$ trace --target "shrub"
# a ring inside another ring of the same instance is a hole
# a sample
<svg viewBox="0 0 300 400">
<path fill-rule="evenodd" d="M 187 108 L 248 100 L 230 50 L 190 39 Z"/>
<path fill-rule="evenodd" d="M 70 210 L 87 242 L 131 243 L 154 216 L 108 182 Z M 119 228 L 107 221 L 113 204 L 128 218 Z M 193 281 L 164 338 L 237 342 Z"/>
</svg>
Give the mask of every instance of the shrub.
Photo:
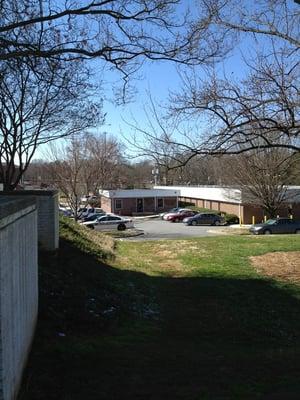
<svg viewBox="0 0 300 400">
<path fill-rule="evenodd" d="M 196 211 L 200 213 L 211 213 L 219 215 L 221 215 L 226 214 L 221 212 L 220 211 L 208 209 L 209 208 L 204 208 L 196 206 L 188 206 L 190 207 L 186 207 L 194 211 Z"/>
<path fill-rule="evenodd" d="M 224 217 L 227 224 L 235 224 L 239 223 L 239 217 L 237 215 L 233 214 L 228 214 L 224 213 Z"/>
</svg>

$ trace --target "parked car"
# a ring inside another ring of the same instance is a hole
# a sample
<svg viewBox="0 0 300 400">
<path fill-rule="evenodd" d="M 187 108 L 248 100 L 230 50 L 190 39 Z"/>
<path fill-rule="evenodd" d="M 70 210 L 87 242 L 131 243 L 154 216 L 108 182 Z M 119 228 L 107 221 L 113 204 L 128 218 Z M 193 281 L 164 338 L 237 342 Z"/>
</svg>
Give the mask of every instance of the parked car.
<svg viewBox="0 0 300 400">
<path fill-rule="evenodd" d="M 90 201 L 94 201 L 99 199 L 99 196 L 95 195 L 86 195 L 82 197 L 81 197 L 80 201 L 84 203 L 86 203 Z"/>
<path fill-rule="evenodd" d="M 180 207 L 176 207 L 174 208 L 173 208 L 166 212 L 159 214 L 159 217 L 162 219 L 164 219 L 164 216 L 171 213 L 177 213 L 179 211 L 185 209 Z"/>
<path fill-rule="evenodd" d="M 102 212 L 104 213 L 93 213 L 88 215 L 88 216 L 81 218 L 80 222 L 82 223 L 85 222 L 95 221 L 102 216 L 106 215 L 106 213 Z"/>
<path fill-rule="evenodd" d="M 275 219 L 270 219 L 265 222 L 266 223 L 256 224 L 252 225 L 249 230 L 252 234 L 276 234 L 293 233 L 300 234 L 300 221 L 296 221 L 292 219 L 288 218 L 277 218 Z"/>
<path fill-rule="evenodd" d="M 105 214 L 104 210 L 100 208 L 96 207 L 83 207 L 85 208 L 80 208 L 78 211 L 78 217 L 79 219 L 83 219 L 92 215 L 97 214 Z"/>
<path fill-rule="evenodd" d="M 96 219 L 95 221 L 83 222 L 82 225 L 84 225 L 91 229 L 94 229 L 98 231 L 110 230 L 114 230 L 116 229 L 120 231 L 127 230 L 125 229 L 133 228 L 134 226 L 132 219 L 126 218 L 121 217 L 113 215 L 105 215 Z"/>
<path fill-rule="evenodd" d="M 172 214 L 170 214 L 168 215 L 166 220 L 170 222 L 180 222 L 184 220 L 185 218 L 194 216 L 196 212 L 191 210 L 186 210 L 186 209 L 184 210 L 180 210 L 179 212 Z"/>
<path fill-rule="evenodd" d="M 172 217 L 174 215 L 178 215 L 178 214 L 186 212 L 187 211 L 192 212 L 194 212 L 190 209 L 181 208 L 179 209 L 175 212 L 170 212 L 166 213 L 163 217 L 163 221 L 164 220 L 168 221 L 170 217 Z M 195 212 L 194 213 L 195 215 Z"/>
<path fill-rule="evenodd" d="M 73 216 L 73 212 L 72 211 L 69 207 L 67 207 L 63 204 L 60 203 L 59 206 L 59 214 L 67 217 L 71 217 Z"/>
<path fill-rule="evenodd" d="M 189 225 L 195 226 L 198 225 L 217 225 L 215 226 L 224 225 L 226 220 L 222 217 L 216 214 L 212 213 L 199 213 L 195 215 L 188 218 L 185 218 L 183 221 L 184 224 Z"/>
</svg>

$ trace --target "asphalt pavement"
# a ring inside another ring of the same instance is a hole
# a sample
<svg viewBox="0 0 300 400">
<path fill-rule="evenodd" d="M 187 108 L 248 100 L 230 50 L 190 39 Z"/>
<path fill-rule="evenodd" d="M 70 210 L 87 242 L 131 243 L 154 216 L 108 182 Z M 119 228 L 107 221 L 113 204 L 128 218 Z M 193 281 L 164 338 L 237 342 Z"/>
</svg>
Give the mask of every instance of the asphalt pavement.
<svg viewBox="0 0 300 400">
<path fill-rule="evenodd" d="M 170 222 L 157 219 L 135 219 L 134 222 L 135 228 L 144 232 L 144 235 L 137 236 L 130 238 L 125 239 L 130 240 L 140 241 L 147 240 L 189 238 L 197 237 L 212 236 L 218 235 L 224 233 L 224 229 L 230 229 L 226 226 L 187 226 L 181 222 L 175 223 Z"/>
</svg>

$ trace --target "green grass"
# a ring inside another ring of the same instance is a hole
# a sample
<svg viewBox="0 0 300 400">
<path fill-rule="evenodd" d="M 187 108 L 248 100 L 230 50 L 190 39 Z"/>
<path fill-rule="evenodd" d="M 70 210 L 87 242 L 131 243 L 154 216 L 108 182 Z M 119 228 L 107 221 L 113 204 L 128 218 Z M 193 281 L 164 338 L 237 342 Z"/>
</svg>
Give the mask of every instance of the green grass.
<svg viewBox="0 0 300 400">
<path fill-rule="evenodd" d="M 65 222 L 62 226 L 60 250 L 55 254 L 42 254 L 40 258 L 40 313 L 37 332 L 19 398 L 23 400 L 53 399 L 66 400 L 117 400 L 121 399 L 142 400 L 175 400 L 264 399 L 276 394 L 278 399 L 300 398 L 300 338 L 299 287 L 259 276 L 249 263 L 249 256 L 279 251 L 294 251 L 300 249 L 300 237 L 296 235 L 259 237 L 253 236 L 212 237 L 190 240 L 146 242 L 119 242 L 116 248 L 112 239 Z"/>
</svg>

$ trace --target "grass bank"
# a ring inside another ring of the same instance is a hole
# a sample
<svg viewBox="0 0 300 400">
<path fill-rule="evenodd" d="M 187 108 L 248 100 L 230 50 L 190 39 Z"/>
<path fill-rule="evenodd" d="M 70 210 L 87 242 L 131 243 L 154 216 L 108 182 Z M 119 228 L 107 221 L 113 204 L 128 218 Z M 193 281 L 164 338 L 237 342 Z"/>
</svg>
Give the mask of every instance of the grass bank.
<svg viewBox="0 0 300 400">
<path fill-rule="evenodd" d="M 116 400 L 128 398 L 134 400 L 279 399 L 298 399 L 300 395 L 300 339 L 299 286 L 270 279 L 258 274 L 250 264 L 249 257 L 279 251 L 295 251 L 300 249 L 300 236 L 295 235 L 259 237 L 253 236 L 213 237 L 188 240 L 145 242 L 141 243 L 119 242 L 116 248 L 113 239 L 64 222 L 61 231 L 61 248 L 55 255 L 43 254 L 40 259 L 40 314 L 36 336 L 19 399 L 79 400 Z"/>
</svg>

